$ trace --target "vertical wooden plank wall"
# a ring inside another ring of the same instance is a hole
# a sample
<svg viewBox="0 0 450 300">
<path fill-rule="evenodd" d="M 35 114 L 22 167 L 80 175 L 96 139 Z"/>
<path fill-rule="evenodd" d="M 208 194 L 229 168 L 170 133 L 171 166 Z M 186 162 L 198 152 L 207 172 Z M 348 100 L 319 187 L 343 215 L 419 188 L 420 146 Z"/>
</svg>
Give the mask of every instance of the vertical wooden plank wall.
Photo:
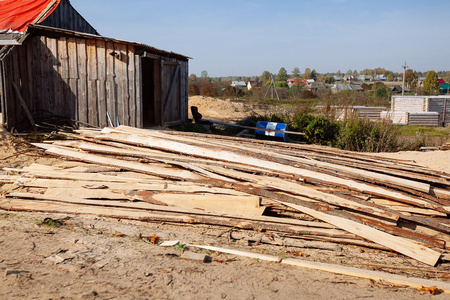
<svg viewBox="0 0 450 300">
<path fill-rule="evenodd" d="M 180 121 L 182 122 L 186 122 L 188 118 L 188 75 L 189 77 L 188 70 L 188 62 L 184 61 L 182 61 L 180 67 L 181 67 L 180 72 L 181 76 L 180 81 L 180 94 L 181 92 L 180 101 Z"/>
<path fill-rule="evenodd" d="M 70 89 L 68 102 L 69 100 L 70 109 L 69 107 L 70 114 L 74 120 L 79 120 L 78 109 L 78 93 L 79 89 L 78 85 L 79 79 L 78 65 L 77 42 L 76 38 L 69 38 L 67 42 L 68 57 L 69 71 L 69 87 Z"/>
<path fill-rule="evenodd" d="M 127 65 L 128 61 L 127 52 L 127 46 L 124 44 L 115 43 L 115 51 L 117 54 L 114 64 L 115 64 L 115 69 L 114 67 L 116 85 L 117 109 L 117 113 L 118 121 L 120 125 L 129 125 L 129 116 L 128 101 L 129 97 L 128 90 L 128 69 Z"/>
<path fill-rule="evenodd" d="M 42 25 L 59 28 L 88 33 L 93 34 L 98 34 L 96 30 L 73 8 L 69 2 L 65 1 L 61 1 L 59 5 L 56 8 L 44 21 L 40 23 Z"/>
<path fill-rule="evenodd" d="M 98 78 L 97 73 L 98 75 L 97 64 L 97 54 L 96 41 L 90 38 L 87 42 L 87 52 L 88 74 L 88 123 L 92 125 L 97 127 L 99 126 L 98 117 L 97 82 Z"/>
<path fill-rule="evenodd" d="M 88 114 L 87 116 L 88 104 L 87 81 L 88 81 L 87 74 L 87 61 L 86 44 L 86 40 L 78 39 L 76 41 L 77 45 L 78 65 L 79 80 L 78 81 L 78 121 L 82 122 L 88 124 Z"/>
<path fill-rule="evenodd" d="M 134 46 L 128 45 L 127 49 L 128 65 L 128 96 L 129 126 L 136 127 L 136 72 L 135 57 L 134 55 L 135 51 Z"/>
<path fill-rule="evenodd" d="M 108 126 L 116 126 L 116 103 L 117 99 L 116 95 L 115 74 L 114 69 L 115 71 L 115 57 L 110 54 L 114 52 L 114 45 L 112 41 L 107 41 L 106 44 L 106 86 L 106 105 L 108 122 Z"/>
<path fill-rule="evenodd" d="M 136 107 L 136 127 L 141 128 L 143 128 L 143 111 L 142 80 L 141 58 L 139 55 L 135 55 L 135 76 L 136 83 L 135 81 Z"/>
<path fill-rule="evenodd" d="M 3 61 L 4 74 L 14 74 L 11 78 L 4 77 L 5 84 L 4 89 L 5 108 L 8 112 L 6 121 L 15 127 L 21 123 L 29 123 L 12 86 L 11 82 L 15 82 L 33 115 L 38 121 L 45 117 L 56 116 L 64 117 L 94 126 L 101 127 L 110 126 L 109 118 L 114 126 L 117 126 L 116 119 L 123 125 L 143 127 L 143 101 L 141 59 L 134 46 L 124 43 L 99 39 L 86 39 L 74 37 L 54 37 L 37 36 L 28 38 L 25 43 L 10 53 Z M 185 121 L 187 117 L 187 93 L 188 63 L 172 58 L 166 58 L 159 63 L 156 59 L 153 70 L 154 83 L 155 123 L 160 124 Z M 162 113 L 177 65 L 179 69 L 178 74 L 174 79 L 170 105 L 165 114 Z M 114 51 L 117 55 L 111 55 Z"/>
<path fill-rule="evenodd" d="M 97 86 L 98 98 L 98 102 L 97 106 L 98 108 L 98 127 L 104 127 L 108 126 L 107 118 L 106 89 L 106 45 L 105 41 L 99 40 L 97 42 L 97 61 L 98 79 Z"/>
</svg>

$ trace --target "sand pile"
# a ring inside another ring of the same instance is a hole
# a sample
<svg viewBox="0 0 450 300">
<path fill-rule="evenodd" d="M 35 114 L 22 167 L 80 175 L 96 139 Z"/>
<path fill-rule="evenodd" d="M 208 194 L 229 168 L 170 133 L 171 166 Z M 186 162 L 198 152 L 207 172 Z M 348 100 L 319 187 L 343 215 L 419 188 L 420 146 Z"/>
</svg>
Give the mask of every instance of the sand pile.
<svg viewBox="0 0 450 300">
<path fill-rule="evenodd" d="M 220 99 L 201 96 L 193 96 L 189 98 L 189 118 L 193 119 L 190 109 L 191 106 L 197 106 L 199 111 L 202 115 L 203 119 L 207 119 L 219 121 L 230 122 L 242 119 L 251 114 L 252 110 L 248 106 L 243 103 L 235 102 L 230 101 L 232 100 L 222 100 Z"/>
</svg>

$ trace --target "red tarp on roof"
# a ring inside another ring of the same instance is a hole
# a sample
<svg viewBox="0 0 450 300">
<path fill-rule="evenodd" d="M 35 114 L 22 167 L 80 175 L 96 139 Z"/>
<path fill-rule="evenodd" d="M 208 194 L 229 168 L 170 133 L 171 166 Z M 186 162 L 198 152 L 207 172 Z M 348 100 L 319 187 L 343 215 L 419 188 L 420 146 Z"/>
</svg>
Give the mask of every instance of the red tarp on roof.
<svg viewBox="0 0 450 300">
<path fill-rule="evenodd" d="M 55 9 L 61 0 L 0 0 L 0 30 L 10 30 L 23 32 L 27 29 L 28 24 L 33 23 L 44 11 L 45 15 L 41 20 L 42 21 Z M 51 7 L 52 2 L 55 4 Z"/>
</svg>

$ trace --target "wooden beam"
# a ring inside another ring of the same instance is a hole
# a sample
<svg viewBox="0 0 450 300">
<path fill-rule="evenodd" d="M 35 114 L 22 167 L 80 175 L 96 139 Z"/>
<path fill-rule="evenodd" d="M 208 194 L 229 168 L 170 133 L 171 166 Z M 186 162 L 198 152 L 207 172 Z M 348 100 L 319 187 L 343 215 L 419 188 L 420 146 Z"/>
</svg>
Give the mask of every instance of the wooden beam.
<svg viewBox="0 0 450 300">
<path fill-rule="evenodd" d="M 432 266 L 434 266 L 442 255 L 438 252 L 420 245 L 410 240 L 392 235 L 373 228 L 356 222 L 314 210 L 306 207 L 290 203 L 279 202 L 287 206 L 295 209 L 338 227 L 352 233 L 385 246 L 405 255 Z"/>
<path fill-rule="evenodd" d="M 198 245 L 188 245 L 190 246 L 212 251 L 216 251 L 229 254 L 257 259 L 274 262 L 280 262 L 283 264 L 324 271 L 332 273 L 374 280 L 382 280 L 399 285 L 406 285 L 418 289 L 424 287 L 435 287 L 439 290 L 441 290 L 445 293 L 450 294 L 450 283 L 419 278 L 408 277 L 376 271 L 367 270 L 344 266 L 297 259 L 293 259 L 287 258 L 283 259 L 273 256 L 251 252 L 229 249 L 218 247 Z"/>
</svg>

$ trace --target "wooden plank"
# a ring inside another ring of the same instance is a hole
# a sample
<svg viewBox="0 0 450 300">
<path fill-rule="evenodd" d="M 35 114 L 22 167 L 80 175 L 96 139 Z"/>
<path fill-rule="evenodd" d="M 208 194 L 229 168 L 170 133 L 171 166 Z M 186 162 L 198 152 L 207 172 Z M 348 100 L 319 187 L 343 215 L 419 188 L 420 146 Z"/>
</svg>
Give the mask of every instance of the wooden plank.
<svg viewBox="0 0 450 300">
<path fill-rule="evenodd" d="M 13 81 L 12 84 L 16 92 L 16 95 L 20 101 L 21 104 L 34 130 L 37 130 L 36 123 L 35 125 L 34 119 L 31 114 L 23 98 L 20 93 L 20 91 L 16 84 Z"/>
<path fill-rule="evenodd" d="M 168 112 L 169 107 L 174 106 L 175 106 L 175 101 L 179 98 L 177 97 L 171 97 L 174 92 L 174 90 L 178 90 L 179 88 L 180 87 L 176 86 L 178 76 L 180 68 L 180 64 L 177 64 L 171 80 L 167 96 L 164 103 L 164 105 L 163 112 L 165 116 Z M 170 120 L 172 121 L 172 117 Z M 171 99 L 174 98 L 176 99 Z"/>
<path fill-rule="evenodd" d="M 96 44 L 97 50 L 97 65 L 98 73 L 97 90 L 98 94 L 97 97 L 98 101 L 97 105 L 98 109 L 98 121 L 99 127 L 105 127 L 109 125 L 107 118 L 107 107 L 106 96 L 107 98 L 106 86 L 107 74 L 106 76 L 107 68 L 106 64 L 107 56 L 107 52 L 106 45 L 104 41 L 98 40 Z"/>
<path fill-rule="evenodd" d="M 348 232 L 350 232 L 369 240 L 384 246 L 429 265 L 434 266 L 440 258 L 440 253 L 420 245 L 410 240 L 392 235 L 362 224 L 327 214 L 302 206 L 290 203 L 280 202 L 287 206 L 303 212 L 325 222 L 329 223 Z"/>
<path fill-rule="evenodd" d="M 136 89 L 136 84 L 137 86 L 136 78 L 138 70 L 136 69 L 135 56 L 135 48 L 129 44 L 127 48 L 128 62 L 128 91 L 129 99 L 128 103 L 129 119 L 129 126 L 136 127 L 137 121 L 137 116 Z"/>
<path fill-rule="evenodd" d="M 248 216 L 242 215 L 243 220 L 237 220 L 233 217 L 221 216 L 202 215 L 200 209 L 197 213 L 191 214 L 163 213 L 131 208 L 123 208 L 99 205 L 83 205 L 80 203 L 74 204 L 45 201 L 40 201 L 17 199 L 0 200 L 0 209 L 12 211 L 29 211 L 74 214 L 81 214 L 94 215 L 100 217 L 137 220 L 147 222 L 169 222 L 191 224 L 204 224 L 256 230 L 269 230 L 297 234 L 306 236 L 310 235 L 328 237 L 343 237 L 352 238 L 347 234 L 340 234 L 339 231 L 334 231 L 329 229 L 311 228 L 302 228 L 295 226 L 286 226 L 282 224 L 269 224 L 262 222 L 252 222 L 245 219 L 258 218 L 258 216 Z M 94 201 L 98 202 L 99 200 L 82 200 L 91 203 Z M 158 206 L 162 209 L 168 209 L 164 206 Z M 108 201 L 100 200 L 107 205 Z M 129 205 L 132 203 L 125 203 Z"/>
<path fill-rule="evenodd" d="M 38 147 L 42 148 L 46 147 L 47 148 L 46 152 L 49 153 L 89 162 L 106 165 L 115 166 L 119 166 L 125 169 L 131 170 L 160 177 L 184 181 L 189 179 L 194 180 L 200 180 L 204 178 L 189 171 L 183 170 L 176 170 L 159 167 L 151 166 L 130 161 L 125 161 L 117 159 L 108 158 L 96 155 L 89 154 L 71 150 L 66 148 L 60 147 L 55 147 L 47 145 L 39 144 L 32 144 Z"/>
<path fill-rule="evenodd" d="M 199 193 L 197 194 L 181 194 L 159 193 L 152 196 L 152 200 L 159 201 L 174 206 L 191 209 L 201 209 L 206 211 L 219 212 L 224 212 L 248 215 L 260 215 L 264 212 L 265 208 L 260 206 L 260 201 L 259 197 L 249 195 L 243 196 L 212 194 Z"/>
<path fill-rule="evenodd" d="M 133 128 L 123 126 L 117 129 L 103 128 L 102 135 L 98 135 L 97 138 L 102 139 L 108 139 L 107 133 L 111 133 L 115 140 L 119 140 L 126 143 L 130 143 L 142 145 L 146 147 L 186 154 L 201 157 L 218 160 L 244 164 L 283 172 L 300 176 L 304 179 L 317 181 L 336 186 L 340 186 L 361 192 L 384 197 L 389 197 L 400 201 L 406 199 L 403 194 L 383 188 L 363 183 L 348 179 L 344 179 L 326 174 L 294 167 L 274 162 L 262 160 L 257 158 L 238 154 L 232 152 L 207 148 L 164 139 L 162 134 L 155 131 Z M 430 203 L 424 203 L 427 207 L 432 208 L 438 207 Z M 142 132 L 141 135 L 130 135 L 125 133 L 135 133 Z"/>
<path fill-rule="evenodd" d="M 392 274 L 376 271 L 367 270 L 350 267 L 346 267 L 341 265 L 336 265 L 303 260 L 286 258 L 282 260 L 278 257 L 257 253 L 211 246 L 195 245 L 188 245 L 190 246 L 212 251 L 216 251 L 229 254 L 257 259 L 274 262 L 280 262 L 284 264 L 296 266 L 310 269 L 319 270 L 344 275 L 375 280 L 382 280 L 399 285 L 405 285 L 416 288 L 429 287 L 433 286 L 446 293 L 450 293 L 450 284 L 445 282 L 425 279 L 408 277 Z"/>
<path fill-rule="evenodd" d="M 93 185 L 103 186 L 105 190 L 113 190 L 118 194 L 129 194 L 137 200 L 141 200 L 139 193 L 141 191 L 145 191 L 175 193 L 188 193 L 192 194 L 197 193 L 216 195 L 245 196 L 249 196 L 248 194 L 230 189 L 211 187 L 198 185 L 188 182 L 170 182 L 158 180 L 153 181 L 147 180 L 143 182 L 138 179 L 130 178 L 117 179 L 116 181 L 99 181 L 88 180 L 90 174 L 73 174 L 73 177 L 64 175 L 64 172 L 48 172 L 42 172 L 50 175 L 38 175 L 37 172 L 29 172 L 34 178 L 21 178 L 17 179 L 17 183 L 22 186 L 28 187 L 47 188 L 62 188 L 78 190 Z M 53 180 L 43 179 L 39 178 L 53 177 Z M 109 178 L 104 178 L 108 175 L 103 175 L 102 178 L 113 180 Z M 79 179 L 71 179 L 77 175 Z M 52 174 L 63 173 L 60 175 L 52 175 Z M 260 197 L 255 198 L 252 195 L 252 200 Z M 66 177 L 68 179 L 62 179 Z M 80 179 L 83 178 L 88 177 L 85 179 Z"/>
<path fill-rule="evenodd" d="M 127 51 L 127 47 L 125 44 L 117 43 L 115 45 L 115 51 L 119 56 L 115 58 L 114 65 L 115 81 L 116 85 L 117 109 L 116 107 L 117 115 L 116 121 L 117 120 L 119 124 L 129 124 L 129 120 L 128 103 L 129 99 L 128 88 L 128 70 L 127 66 L 128 62 Z"/>
<path fill-rule="evenodd" d="M 87 55 L 88 77 L 88 82 L 87 80 L 88 88 L 88 123 L 94 126 L 99 127 L 99 119 L 98 96 L 97 87 L 98 79 L 97 56 L 97 51 L 96 40 L 92 39 L 87 40 Z"/>
<path fill-rule="evenodd" d="M 141 128 L 143 128 L 143 100 L 142 91 L 143 93 L 142 86 L 142 67 L 141 58 L 139 55 L 135 55 L 135 80 L 136 80 L 135 84 L 136 90 L 135 94 L 136 100 L 135 98 L 136 108 L 136 127 Z"/>
<path fill-rule="evenodd" d="M 291 193 L 295 195 L 299 195 L 331 204 L 341 207 L 344 207 L 371 214 L 394 220 L 399 220 L 400 214 L 390 211 L 385 210 L 380 206 L 372 206 L 362 203 L 355 202 L 336 195 L 324 193 L 300 184 L 276 178 L 270 177 L 253 175 L 243 172 L 237 171 L 215 166 L 204 166 L 205 169 L 227 176 L 238 179 L 253 182 L 263 186 L 274 188 Z"/>
<path fill-rule="evenodd" d="M 78 73 L 79 77 L 78 84 L 78 120 L 86 124 L 88 123 L 88 87 L 87 80 L 88 82 L 87 67 L 87 57 L 86 44 L 86 40 L 82 39 L 77 39 L 77 53 Z"/>
<path fill-rule="evenodd" d="M 117 110 L 116 112 L 117 106 L 117 98 L 115 76 L 115 58 L 112 54 L 115 50 L 113 42 L 107 40 L 106 45 L 106 51 L 107 55 L 106 62 L 106 74 L 107 78 L 106 87 L 106 95 L 107 115 L 108 123 L 110 127 L 116 126 Z"/>
<path fill-rule="evenodd" d="M 173 213 L 189 214 L 210 216 L 234 218 L 237 220 L 246 220 L 257 221 L 268 224 L 269 223 L 291 225 L 298 229 L 314 232 L 316 229 L 325 229 L 338 235 L 344 234 L 344 232 L 327 223 L 306 221 L 302 220 L 273 217 L 225 214 L 224 213 L 216 214 L 209 212 L 205 212 L 201 210 L 191 209 L 185 209 L 176 207 L 157 205 L 139 201 L 133 202 L 128 202 L 112 200 L 94 200 L 75 198 L 61 197 L 57 197 L 46 195 L 30 193 L 26 193 L 12 192 L 5 196 L 8 198 L 13 198 L 32 199 L 48 201 L 52 201 L 72 204 L 93 205 L 109 207 L 115 207 L 146 210 Z M 318 232 L 328 232 L 324 230 Z"/>
</svg>

